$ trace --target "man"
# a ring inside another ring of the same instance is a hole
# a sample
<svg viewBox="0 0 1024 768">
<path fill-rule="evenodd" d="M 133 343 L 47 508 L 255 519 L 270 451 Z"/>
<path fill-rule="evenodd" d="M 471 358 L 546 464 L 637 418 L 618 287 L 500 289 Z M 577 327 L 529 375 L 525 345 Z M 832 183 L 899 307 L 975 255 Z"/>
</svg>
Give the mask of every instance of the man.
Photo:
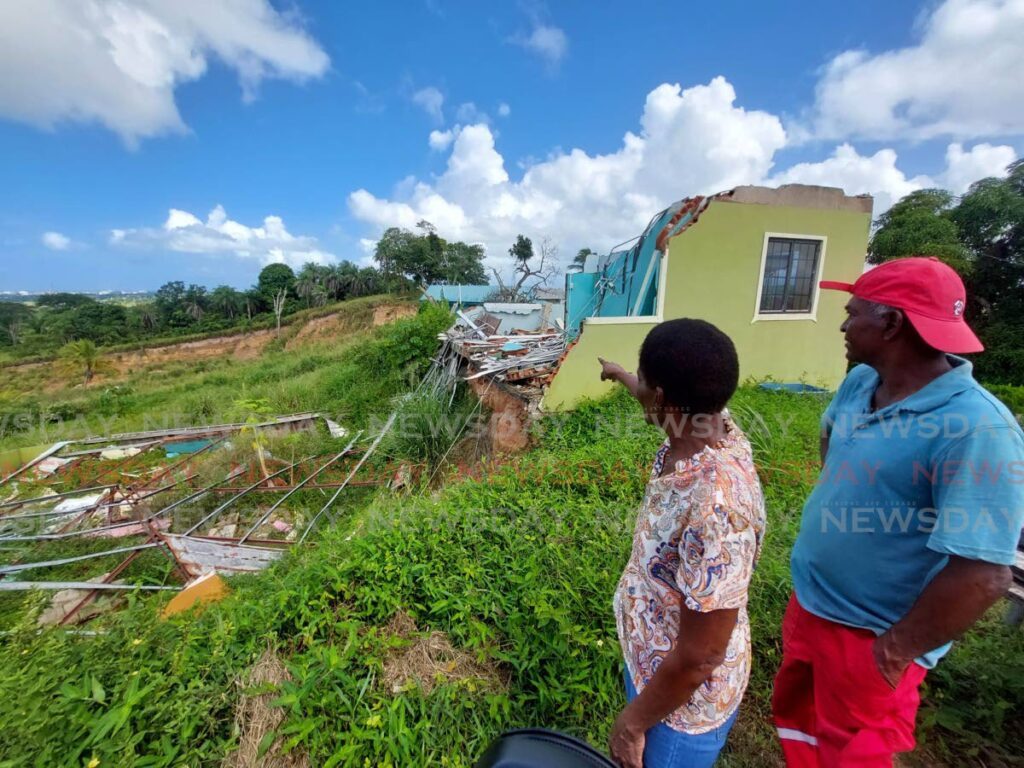
<svg viewBox="0 0 1024 768">
<path fill-rule="evenodd" d="M 788 766 L 891 766 L 894 753 L 912 750 L 920 683 L 957 637 L 971 627 L 1007 590 L 1024 515 L 1024 436 L 1013 415 L 973 378 L 971 363 L 950 353 L 982 352 L 983 346 L 964 321 L 965 290 L 955 271 L 933 258 L 906 258 L 883 263 L 850 284 L 823 281 L 821 287 L 852 292 L 843 326 L 849 361 L 856 363 L 822 417 L 822 473 L 804 508 L 801 530 L 791 556 L 794 591 L 783 624 L 783 661 L 775 681 L 772 710 Z"/>
</svg>

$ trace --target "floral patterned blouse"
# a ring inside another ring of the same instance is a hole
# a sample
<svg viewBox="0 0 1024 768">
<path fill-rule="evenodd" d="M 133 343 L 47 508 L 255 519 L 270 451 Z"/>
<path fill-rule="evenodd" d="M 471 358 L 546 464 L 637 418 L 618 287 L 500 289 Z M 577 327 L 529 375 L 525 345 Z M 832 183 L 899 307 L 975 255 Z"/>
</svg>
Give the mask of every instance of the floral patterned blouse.
<svg viewBox="0 0 1024 768">
<path fill-rule="evenodd" d="M 739 428 L 727 420 L 729 431 L 722 442 L 676 464 L 675 471 L 660 477 L 669 445 L 667 440 L 659 449 L 636 523 L 631 555 L 619 583 L 614 600 L 618 633 L 628 671 L 640 693 L 678 640 L 681 606 L 700 612 L 739 608 L 737 623 L 727 647 L 725 660 L 685 703 L 663 721 L 673 729 L 694 734 L 705 733 L 724 724 L 736 710 L 745 691 L 750 673 L 750 627 L 746 608 L 748 585 L 760 550 L 765 524 L 764 502 L 749 443 Z"/>
</svg>

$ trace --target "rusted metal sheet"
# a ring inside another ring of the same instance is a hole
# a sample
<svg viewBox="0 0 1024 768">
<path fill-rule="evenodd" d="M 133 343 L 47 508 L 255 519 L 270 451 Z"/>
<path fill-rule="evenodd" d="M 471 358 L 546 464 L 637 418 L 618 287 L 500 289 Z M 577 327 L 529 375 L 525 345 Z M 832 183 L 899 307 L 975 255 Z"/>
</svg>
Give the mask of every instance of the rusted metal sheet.
<svg viewBox="0 0 1024 768">
<path fill-rule="evenodd" d="M 232 543 L 226 543 L 195 537 L 170 534 L 163 534 L 159 537 L 167 546 L 177 561 L 191 576 L 196 577 L 214 570 L 221 572 L 253 572 L 265 569 L 284 554 L 283 550 L 272 549 Z"/>
</svg>

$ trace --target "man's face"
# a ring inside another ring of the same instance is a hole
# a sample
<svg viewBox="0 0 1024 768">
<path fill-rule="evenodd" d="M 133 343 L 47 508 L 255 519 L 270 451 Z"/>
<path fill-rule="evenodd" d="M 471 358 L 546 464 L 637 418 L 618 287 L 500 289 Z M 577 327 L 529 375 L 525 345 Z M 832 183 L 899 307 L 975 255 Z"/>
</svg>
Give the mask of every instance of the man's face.
<svg viewBox="0 0 1024 768">
<path fill-rule="evenodd" d="M 884 342 L 884 333 L 886 329 L 886 318 L 875 314 L 871 303 L 853 296 L 846 305 L 847 317 L 839 329 L 844 333 L 846 348 L 846 356 L 849 361 L 855 363 L 869 363 L 875 359 Z"/>
</svg>

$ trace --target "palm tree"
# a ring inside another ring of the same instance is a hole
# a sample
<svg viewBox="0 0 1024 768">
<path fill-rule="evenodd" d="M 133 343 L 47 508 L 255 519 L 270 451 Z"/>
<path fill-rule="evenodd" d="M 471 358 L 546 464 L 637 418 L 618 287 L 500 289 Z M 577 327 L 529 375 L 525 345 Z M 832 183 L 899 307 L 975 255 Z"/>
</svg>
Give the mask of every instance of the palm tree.
<svg viewBox="0 0 1024 768">
<path fill-rule="evenodd" d="M 199 322 L 205 313 L 205 305 L 207 300 L 205 287 L 192 284 L 188 288 L 184 297 L 186 313 L 193 321 Z"/>
<path fill-rule="evenodd" d="M 102 358 L 101 354 L 94 342 L 88 339 L 82 339 L 77 341 L 72 341 L 62 347 L 59 352 L 58 367 L 66 374 L 83 375 L 83 385 L 88 386 L 95 374 L 112 371 L 113 367 L 110 362 Z"/>
<path fill-rule="evenodd" d="M 324 287 L 325 277 L 330 268 L 323 267 L 313 262 L 306 262 L 296 276 L 295 291 L 299 297 L 306 300 L 307 307 L 311 305 L 318 288 Z"/>
<path fill-rule="evenodd" d="M 238 291 L 227 285 L 219 285 L 210 295 L 210 304 L 213 309 L 223 316 L 229 319 L 234 319 L 235 315 L 239 312 L 241 301 L 241 297 Z"/>
</svg>

